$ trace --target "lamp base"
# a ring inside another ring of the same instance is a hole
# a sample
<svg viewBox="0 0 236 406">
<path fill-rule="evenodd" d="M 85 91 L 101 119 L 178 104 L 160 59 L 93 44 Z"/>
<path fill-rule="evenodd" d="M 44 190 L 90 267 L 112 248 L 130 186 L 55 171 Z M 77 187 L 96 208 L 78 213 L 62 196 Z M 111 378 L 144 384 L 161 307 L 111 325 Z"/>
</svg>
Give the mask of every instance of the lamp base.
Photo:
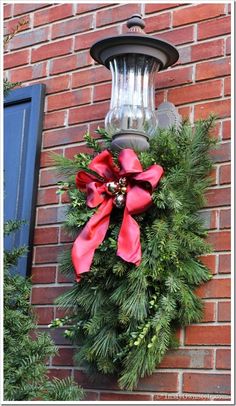
<svg viewBox="0 0 236 406">
<path fill-rule="evenodd" d="M 117 134 L 113 135 L 112 140 L 111 146 L 112 150 L 121 150 L 126 148 L 130 148 L 137 151 L 144 151 L 149 149 L 149 145 L 148 138 L 144 133 L 135 131 L 124 131 L 126 132 L 121 132 Z"/>
</svg>

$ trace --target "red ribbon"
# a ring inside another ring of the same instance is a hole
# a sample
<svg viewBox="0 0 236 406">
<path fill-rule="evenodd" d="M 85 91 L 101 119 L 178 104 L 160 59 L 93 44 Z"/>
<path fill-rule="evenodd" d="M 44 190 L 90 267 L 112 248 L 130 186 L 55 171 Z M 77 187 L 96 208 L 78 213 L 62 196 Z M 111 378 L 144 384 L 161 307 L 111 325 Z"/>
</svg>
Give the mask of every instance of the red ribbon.
<svg viewBox="0 0 236 406">
<path fill-rule="evenodd" d="M 104 239 L 109 226 L 110 216 L 113 206 L 115 197 L 108 193 L 107 188 L 107 182 L 118 182 L 121 178 L 125 177 L 127 181 L 127 191 L 123 219 L 118 239 L 118 246 L 117 255 L 126 261 L 139 265 L 141 261 L 141 254 L 140 233 L 139 226 L 132 216 L 141 213 L 149 208 L 152 203 L 152 199 L 151 195 L 153 190 L 157 185 L 163 173 L 163 168 L 155 164 L 148 169 L 143 171 L 141 164 L 135 152 L 131 149 L 123 149 L 120 153 L 118 158 L 120 169 L 115 165 L 113 158 L 110 152 L 105 150 L 96 156 L 87 167 L 96 174 L 91 174 L 82 170 L 77 173 L 76 178 L 76 186 L 82 191 L 87 192 L 87 205 L 92 208 L 99 206 L 97 211 L 90 219 L 80 233 L 74 243 L 72 250 L 72 260 L 76 274 L 76 279 L 79 283 L 81 274 L 89 271 L 96 248 L 102 243 Z"/>
</svg>

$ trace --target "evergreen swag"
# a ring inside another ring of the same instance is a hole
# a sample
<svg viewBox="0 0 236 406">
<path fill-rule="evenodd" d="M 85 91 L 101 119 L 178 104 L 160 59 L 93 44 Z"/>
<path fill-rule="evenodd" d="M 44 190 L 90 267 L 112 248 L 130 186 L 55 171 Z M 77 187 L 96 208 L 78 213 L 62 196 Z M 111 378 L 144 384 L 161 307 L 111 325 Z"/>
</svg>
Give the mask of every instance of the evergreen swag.
<svg viewBox="0 0 236 406">
<path fill-rule="evenodd" d="M 55 378 L 50 381 L 46 376 L 47 371 L 46 360 L 58 352 L 50 336 L 46 333 L 36 334 L 36 338 L 32 339 L 31 332 L 36 329 L 36 324 L 35 319 L 30 302 L 30 296 L 31 286 L 30 281 L 19 275 L 11 275 L 10 269 L 16 265 L 19 258 L 27 252 L 27 247 L 19 247 L 9 251 L 4 251 L 4 399 L 8 401 L 17 401 L 32 400 L 36 399 L 52 401 L 57 400 L 81 400 L 83 396 L 83 391 L 70 377 L 62 380 Z M 7 221 L 4 225 L 4 234 L 7 235 L 17 231 L 24 222 L 18 221 Z"/>
<path fill-rule="evenodd" d="M 138 154 L 144 170 L 154 163 L 161 164 L 164 169 L 164 175 L 153 194 L 153 206 L 147 211 L 135 217 L 140 226 L 142 251 L 142 261 L 139 267 L 123 261 L 116 254 L 117 237 L 124 211 L 114 208 L 112 212 L 110 226 L 105 240 L 96 251 L 90 272 L 83 275 L 80 283 L 76 283 L 71 289 L 57 299 L 57 304 L 70 310 L 69 316 L 52 321 L 51 327 L 68 326 L 65 335 L 78 345 L 75 360 L 79 365 L 88 368 L 89 373 L 117 374 L 120 388 L 132 389 L 136 387 L 140 377 L 152 374 L 168 350 L 178 345 L 175 336 L 177 327 L 200 321 L 202 317 L 202 302 L 194 293 L 195 287 L 211 279 L 211 274 L 197 257 L 211 251 L 205 240 L 207 233 L 198 211 L 204 204 L 204 193 L 209 183 L 208 177 L 212 164 L 209 154 L 215 140 L 209 135 L 214 122 L 213 116 L 208 119 L 196 122 L 194 131 L 189 123 L 185 122 L 180 129 L 159 130 L 158 134 L 151 141 L 149 151 Z M 67 190 L 71 201 L 65 225 L 67 231 L 75 238 L 78 234 L 79 228 L 83 227 L 96 210 L 86 207 L 86 195 L 75 188 L 75 175 L 79 169 L 86 169 L 92 157 L 87 154 L 77 154 L 72 161 L 60 156 L 54 157 L 60 173 L 67 179 L 60 182 L 59 194 Z M 65 275 L 73 275 L 70 250 L 62 255 L 60 269 Z M 86 133 L 85 138 L 87 145 L 97 153 L 101 151 L 99 142 Z M 98 129 L 103 138 L 107 149 L 110 144 L 110 137 L 104 130 Z"/>
</svg>

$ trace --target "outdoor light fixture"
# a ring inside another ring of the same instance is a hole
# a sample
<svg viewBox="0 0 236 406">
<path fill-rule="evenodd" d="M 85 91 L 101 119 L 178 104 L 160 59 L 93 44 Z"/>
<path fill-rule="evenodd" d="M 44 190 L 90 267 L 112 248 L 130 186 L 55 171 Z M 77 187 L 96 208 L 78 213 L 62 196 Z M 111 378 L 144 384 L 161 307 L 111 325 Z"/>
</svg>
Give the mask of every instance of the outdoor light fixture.
<svg viewBox="0 0 236 406">
<path fill-rule="evenodd" d="M 149 148 L 149 138 L 154 135 L 158 126 L 158 121 L 157 114 L 155 110 L 155 82 L 154 84 L 155 73 L 172 65 L 178 60 L 179 54 L 176 48 L 171 44 L 165 41 L 147 35 L 143 30 L 145 24 L 140 15 L 134 14 L 127 22 L 127 26 L 130 30 L 125 34 L 114 37 L 109 37 L 98 41 L 91 47 L 90 52 L 94 60 L 110 69 L 112 74 L 112 92 L 111 96 L 110 109 L 105 118 L 105 127 L 108 133 L 112 135 L 112 148 L 118 150 L 129 147 L 141 151 L 145 150 Z"/>
</svg>

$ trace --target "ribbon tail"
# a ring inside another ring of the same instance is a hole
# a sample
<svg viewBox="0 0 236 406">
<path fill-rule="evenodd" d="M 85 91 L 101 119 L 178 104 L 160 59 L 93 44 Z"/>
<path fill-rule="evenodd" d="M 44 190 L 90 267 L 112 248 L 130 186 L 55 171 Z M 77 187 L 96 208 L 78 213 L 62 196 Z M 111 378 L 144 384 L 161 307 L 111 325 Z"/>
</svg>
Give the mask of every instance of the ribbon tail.
<svg viewBox="0 0 236 406">
<path fill-rule="evenodd" d="M 141 262 L 141 252 L 140 235 L 140 231 L 138 223 L 133 219 L 128 210 L 127 207 L 125 207 L 123 219 L 118 239 L 118 246 L 117 255 L 127 262 L 135 263 L 135 265 L 139 265 Z"/>
<path fill-rule="evenodd" d="M 95 249 L 101 244 L 104 239 L 109 226 L 110 218 L 110 214 L 112 210 L 112 198 L 107 199 L 101 204 L 96 213 L 92 216 L 88 222 L 82 230 L 75 241 L 72 248 L 72 262 L 75 269 L 77 282 L 79 282 L 81 274 L 89 271 L 91 264 L 93 260 Z"/>
</svg>

